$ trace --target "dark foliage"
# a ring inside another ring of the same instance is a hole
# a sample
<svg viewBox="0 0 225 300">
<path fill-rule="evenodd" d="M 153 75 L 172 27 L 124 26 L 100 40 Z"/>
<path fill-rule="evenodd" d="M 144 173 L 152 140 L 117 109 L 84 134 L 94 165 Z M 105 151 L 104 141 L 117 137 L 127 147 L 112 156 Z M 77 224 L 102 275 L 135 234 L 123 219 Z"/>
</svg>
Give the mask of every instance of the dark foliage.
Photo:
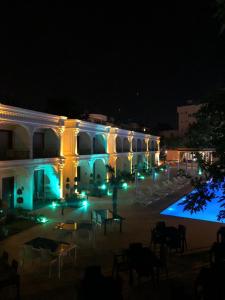
<svg viewBox="0 0 225 300">
<path fill-rule="evenodd" d="M 214 95 L 214 100 L 209 99 L 207 104 L 204 104 L 196 115 L 197 122 L 191 127 L 188 134 L 189 146 L 201 148 L 208 147 L 213 148 L 215 152 L 213 163 L 205 160 L 201 154 L 197 154 L 198 163 L 202 171 L 202 178 L 195 178 L 191 181 L 196 190 L 196 192 L 189 195 L 180 205 L 184 205 L 184 209 L 188 210 L 192 213 L 196 212 L 205 208 L 215 195 L 215 193 L 218 189 L 222 189 L 222 197 L 217 201 L 220 203 L 221 209 L 218 216 L 218 220 L 221 220 L 225 218 L 225 91 L 223 90 Z"/>
</svg>

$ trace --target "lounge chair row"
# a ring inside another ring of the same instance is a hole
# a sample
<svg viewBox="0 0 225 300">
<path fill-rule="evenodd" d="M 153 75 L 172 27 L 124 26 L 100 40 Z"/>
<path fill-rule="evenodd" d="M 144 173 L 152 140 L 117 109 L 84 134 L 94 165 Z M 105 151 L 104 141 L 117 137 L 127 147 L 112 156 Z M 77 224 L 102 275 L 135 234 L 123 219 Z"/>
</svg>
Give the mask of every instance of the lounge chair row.
<svg viewBox="0 0 225 300">
<path fill-rule="evenodd" d="M 135 202 L 147 206 L 158 200 L 176 192 L 180 189 L 189 184 L 190 180 L 185 177 L 175 177 L 171 180 L 166 180 L 160 183 L 156 183 L 146 188 L 136 192 L 136 197 Z"/>
</svg>

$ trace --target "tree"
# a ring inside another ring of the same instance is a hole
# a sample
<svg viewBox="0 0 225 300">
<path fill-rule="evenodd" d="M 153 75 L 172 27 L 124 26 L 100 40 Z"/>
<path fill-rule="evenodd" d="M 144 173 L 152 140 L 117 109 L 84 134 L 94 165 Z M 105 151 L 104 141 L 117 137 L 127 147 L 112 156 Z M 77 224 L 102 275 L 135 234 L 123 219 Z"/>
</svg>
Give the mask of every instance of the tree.
<svg viewBox="0 0 225 300">
<path fill-rule="evenodd" d="M 215 196 L 215 192 L 220 188 L 222 191 L 222 195 L 220 199 L 218 199 L 221 208 L 218 216 L 218 220 L 221 220 L 225 218 L 225 90 L 220 90 L 214 97 L 214 99 L 209 99 L 207 104 L 202 105 L 201 109 L 197 112 L 196 117 L 197 122 L 191 126 L 188 134 L 189 146 L 201 148 L 208 147 L 213 147 L 215 150 L 215 158 L 212 164 L 208 161 L 200 154 L 197 155 L 198 162 L 203 174 L 203 176 L 199 178 L 193 178 L 192 183 L 196 190 L 196 193 L 189 194 L 181 204 L 184 205 L 184 209 L 194 213 L 204 209 L 207 205 Z"/>
<path fill-rule="evenodd" d="M 112 201 L 113 215 L 117 216 L 117 201 L 118 189 L 123 179 L 120 173 L 118 172 L 117 176 L 115 176 L 115 171 L 113 167 L 109 165 L 106 165 L 106 168 L 109 175 L 109 182 L 112 187 Z"/>
<path fill-rule="evenodd" d="M 225 28 L 225 0 L 215 0 L 216 6 L 216 11 L 215 18 L 216 16 L 219 21 L 221 26 L 221 33 L 224 32 Z"/>
</svg>

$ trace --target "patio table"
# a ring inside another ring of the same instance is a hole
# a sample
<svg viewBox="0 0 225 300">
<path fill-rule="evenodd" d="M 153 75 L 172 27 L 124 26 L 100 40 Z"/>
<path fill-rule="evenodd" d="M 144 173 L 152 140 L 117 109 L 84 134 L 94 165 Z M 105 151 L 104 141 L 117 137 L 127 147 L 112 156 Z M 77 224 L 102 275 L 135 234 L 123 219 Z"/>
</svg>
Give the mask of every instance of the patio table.
<svg viewBox="0 0 225 300">
<path fill-rule="evenodd" d="M 115 216 L 111 210 L 107 209 L 96 209 L 98 210 L 94 210 L 95 214 L 100 216 L 101 220 L 104 225 L 104 235 L 106 235 L 107 229 L 107 224 L 112 224 L 114 222 L 119 222 L 120 226 L 120 234 L 122 231 L 122 224 L 125 219 L 125 218 L 117 214 Z M 93 221 L 93 213 L 92 215 L 92 223 Z"/>
<path fill-rule="evenodd" d="M 81 222 L 79 223 L 72 220 L 70 221 L 58 223 L 56 225 L 54 228 L 58 230 L 61 230 L 72 233 L 71 234 L 71 238 L 73 239 L 73 234 L 76 233 L 77 230 L 82 229 L 88 230 L 88 231 L 93 233 L 93 237 L 94 235 L 94 227 L 92 223 L 86 222 Z"/>
<path fill-rule="evenodd" d="M 61 266 L 61 262 L 62 256 L 64 256 L 71 248 L 71 244 L 68 243 L 63 241 L 59 241 L 47 238 L 41 237 L 37 237 L 25 243 L 27 245 L 31 245 L 33 248 L 40 249 L 50 250 L 57 258 L 58 256 L 58 275 L 60 279 Z"/>
</svg>

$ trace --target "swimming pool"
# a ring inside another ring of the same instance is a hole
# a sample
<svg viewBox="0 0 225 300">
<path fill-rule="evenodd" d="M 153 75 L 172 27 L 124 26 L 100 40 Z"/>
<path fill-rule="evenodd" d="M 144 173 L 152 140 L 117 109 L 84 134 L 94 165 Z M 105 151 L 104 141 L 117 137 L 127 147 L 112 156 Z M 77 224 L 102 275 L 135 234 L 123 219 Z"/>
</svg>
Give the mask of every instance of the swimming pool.
<svg viewBox="0 0 225 300">
<path fill-rule="evenodd" d="M 204 210 L 196 213 L 191 214 L 189 211 L 184 211 L 182 205 L 178 205 L 185 199 L 186 195 L 173 204 L 167 208 L 163 210 L 160 214 L 170 216 L 174 216 L 183 218 L 187 218 L 206 221 L 215 222 L 220 223 L 225 223 L 225 219 L 223 222 L 221 221 L 219 222 L 217 219 L 218 214 L 221 208 L 220 207 L 220 203 L 218 203 L 218 201 L 222 195 L 222 190 L 217 190 L 215 193 L 215 197 L 207 206 Z"/>
</svg>

